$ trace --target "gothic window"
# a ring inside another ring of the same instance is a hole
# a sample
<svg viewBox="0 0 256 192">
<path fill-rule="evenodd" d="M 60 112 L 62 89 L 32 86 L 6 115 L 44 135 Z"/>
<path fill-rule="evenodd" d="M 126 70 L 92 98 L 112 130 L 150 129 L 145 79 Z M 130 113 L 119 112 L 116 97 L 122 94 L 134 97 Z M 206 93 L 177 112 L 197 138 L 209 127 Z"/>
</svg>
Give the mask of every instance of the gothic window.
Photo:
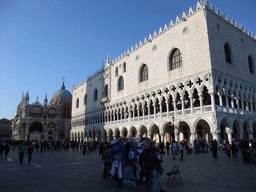
<svg viewBox="0 0 256 192">
<path fill-rule="evenodd" d="M 140 82 L 142 82 L 148 80 L 148 68 L 146 64 L 143 64 L 140 71 Z"/>
<path fill-rule="evenodd" d="M 116 67 L 115 70 L 115 75 L 117 78 L 118 74 L 118 67 Z"/>
<path fill-rule="evenodd" d="M 251 72 L 253 75 L 253 60 L 251 56 L 248 56 L 248 61 L 250 74 Z"/>
<path fill-rule="evenodd" d="M 123 72 L 126 72 L 126 63 L 124 61 L 123 66 Z"/>
<path fill-rule="evenodd" d="M 87 94 L 85 94 L 84 99 L 84 105 L 87 105 Z"/>
<path fill-rule="evenodd" d="M 104 90 L 104 97 L 108 97 L 108 85 L 105 85 Z"/>
<path fill-rule="evenodd" d="M 80 107 L 79 106 L 79 99 L 77 98 L 76 104 L 76 108 Z"/>
<path fill-rule="evenodd" d="M 224 46 L 225 55 L 225 59 L 227 63 L 231 64 L 232 63 L 231 60 L 231 49 L 228 43 L 227 42 Z"/>
<path fill-rule="evenodd" d="M 170 70 L 173 70 L 177 68 L 181 67 L 182 63 L 182 56 L 180 50 L 176 48 L 176 49 L 173 50 L 171 54 L 169 59 L 170 63 Z"/>
<path fill-rule="evenodd" d="M 98 92 L 96 88 L 94 91 L 94 101 L 97 101 L 98 97 Z"/>
<path fill-rule="evenodd" d="M 116 90 L 120 91 L 124 89 L 124 78 L 121 76 L 118 81 L 118 89 Z"/>
</svg>

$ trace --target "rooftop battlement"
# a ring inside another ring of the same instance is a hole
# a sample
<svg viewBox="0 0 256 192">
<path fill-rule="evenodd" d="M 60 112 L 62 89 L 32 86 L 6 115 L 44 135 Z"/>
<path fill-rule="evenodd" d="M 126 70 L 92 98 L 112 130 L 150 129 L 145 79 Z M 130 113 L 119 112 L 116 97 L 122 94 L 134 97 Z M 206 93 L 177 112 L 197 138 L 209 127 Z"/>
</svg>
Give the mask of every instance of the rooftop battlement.
<svg viewBox="0 0 256 192">
<path fill-rule="evenodd" d="M 171 20 L 169 26 L 166 23 L 163 28 L 163 30 L 161 26 L 158 31 L 159 32 L 155 31 L 154 32 L 153 34 L 149 34 L 148 38 L 145 37 L 144 40 L 136 44 L 125 52 L 123 53 L 113 60 L 111 62 L 112 65 L 119 61 L 120 60 L 134 52 L 149 42 L 153 42 L 151 41 L 156 38 L 172 28 L 177 25 L 181 22 L 186 20 L 189 17 L 197 12 L 202 9 L 207 9 L 211 11 L 220 17 L 228 22 L 235 27 L 243 32 L 247 35 L 255 40 L 256 40 L 256 36 L 244 27 L 236 22 L 233 19 L 226 15 L 221 11 L 217 8 L 214 7 L 214 5 L 210 5 L 207 0 L 201 0 L 199 3 L 199 0 L 194 8 L 190 7 L 188 11 L 184 12 L 183 12 L 181 16 L 176 16 L 176 20 Z"/>
</svg>

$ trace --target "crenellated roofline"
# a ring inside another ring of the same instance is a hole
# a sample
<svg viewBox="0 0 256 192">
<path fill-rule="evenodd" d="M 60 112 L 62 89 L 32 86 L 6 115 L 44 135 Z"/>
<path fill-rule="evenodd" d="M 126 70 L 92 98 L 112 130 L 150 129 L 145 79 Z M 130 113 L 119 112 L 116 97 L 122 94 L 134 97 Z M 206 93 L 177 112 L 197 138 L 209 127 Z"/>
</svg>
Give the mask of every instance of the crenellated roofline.
<svg viewBox="0 0 256 192">
<path fill-rule="evenodd" d="M 171 20 L 169 26 L 169 28 L 167 24 L 164 25 L 163 30 L 161 26 L 158 31 L 159 32 L 155 31 L 154 32 L 153 34 L 149 34 L 148 38 L 145 37 L 144 40 L 136 44 L 125 52 L 120 55 L 111 61 L 112 66 L 114 64 L 125 57 L 129 56 L 129 55 L 145 45 L 149 42 L 153 42 L 151 41 L 156 38 L 172 28 L 177 25 L 181 22 L 186 20 L 189 17 L 193 15 L 202 9 L 207 9 L 211 11 L 221 18 L 225 20 L 238 29 L 243 32 L 248 36 L 255 40 L 256 40 L 256 36 L 244 27 L 236 22 L 233 19 L 226 15 L 221 11 L 217 8 L 215 8 L 213 4 L 209 5 L 207 0 L 201 0 L 199 3 L 199 0 L 194 8 L 190 7 L 188 11 L 184 12 L 183 12 L 181 16 L 176 16 L 176 20 Z"/>
</svg>

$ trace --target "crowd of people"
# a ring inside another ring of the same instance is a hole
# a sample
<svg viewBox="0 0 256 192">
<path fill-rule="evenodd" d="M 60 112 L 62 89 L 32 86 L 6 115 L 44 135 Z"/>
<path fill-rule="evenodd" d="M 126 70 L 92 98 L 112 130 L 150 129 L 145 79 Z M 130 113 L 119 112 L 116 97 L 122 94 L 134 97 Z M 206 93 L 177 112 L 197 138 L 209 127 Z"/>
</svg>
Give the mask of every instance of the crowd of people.
<svg viewBox="0 0 256 192">
<path fill-rule="evenodd" d="M 157 147 L 155 142 L 148 139 L 139 140 L 133 137 L 126 138 L 125 137 L 109 142 L 85 141 L 87 142 L 69 141 L 53 141 L 49 140 L 40 142 L 34 141 L 0 141 L 0 155 L 3 159 L 3 155 L 7 158 L 9 151 L 13 148 L 14 152 L 18 147 L 19 155 L 19 161 L 22 165 L 24 154 L 28 154 L 28 162 L 32 162 L 32 155 L 34 151 L 38 153 L 43 153 L 47 151 L 72 151 L 74 154 L 79 153 L 84 155 L 88 155 L 97 152 L 102 162 L 104 162 L 103 179 L 111 179 L 113 186 L 129 187 L 138 185 L 142 183 L 146 183 L 149 191 L 164 191 L 160 185 L 161 176 L 163 173 L 163 169 L 161 165 L 163 161 L 162 155 L 164 154 L 171 155 L 173 160 L 176 160 L 178 155 L 180 160 L 183 160 L 185 150 L 187 154 L 196 153 L 207 153 L 211 151 L 213 158 L 218 158 L 217 153 L 219 149 L 224 150 L 228 157 L 229 158 L 237 158 L 237 152 L 242 155 L 244 163 L 250 163 L 252 151 L 256 152 L 256 142 L 246 140 L 246 139 L 239 140 L 233 139 L 231 143 L 227 140 L 221 140 L 220 146 L 216 140 L 216 139 L 208 143 L 205 139 L 196 139 L 193 141 L 193 145 L 188 141 L 186 139 L 180 142 L 172 141 L 174 142 L 159 143 Z"/>
</svg>

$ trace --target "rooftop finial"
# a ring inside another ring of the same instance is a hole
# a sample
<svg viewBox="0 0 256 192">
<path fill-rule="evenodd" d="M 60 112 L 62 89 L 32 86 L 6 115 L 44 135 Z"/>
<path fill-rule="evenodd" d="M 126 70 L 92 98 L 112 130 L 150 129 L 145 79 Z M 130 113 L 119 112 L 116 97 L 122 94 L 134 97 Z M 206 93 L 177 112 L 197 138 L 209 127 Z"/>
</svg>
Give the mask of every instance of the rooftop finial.
<svg viewBox="0 0 256 192">
<path fill-rule="evenodd" d="M 61 89 L 65 89 L 64 80 L 65 80 L 65 76 L 63 76 L 62 80 L 63 78 L 63 86 L 62 84 Z"/>
</svg>

